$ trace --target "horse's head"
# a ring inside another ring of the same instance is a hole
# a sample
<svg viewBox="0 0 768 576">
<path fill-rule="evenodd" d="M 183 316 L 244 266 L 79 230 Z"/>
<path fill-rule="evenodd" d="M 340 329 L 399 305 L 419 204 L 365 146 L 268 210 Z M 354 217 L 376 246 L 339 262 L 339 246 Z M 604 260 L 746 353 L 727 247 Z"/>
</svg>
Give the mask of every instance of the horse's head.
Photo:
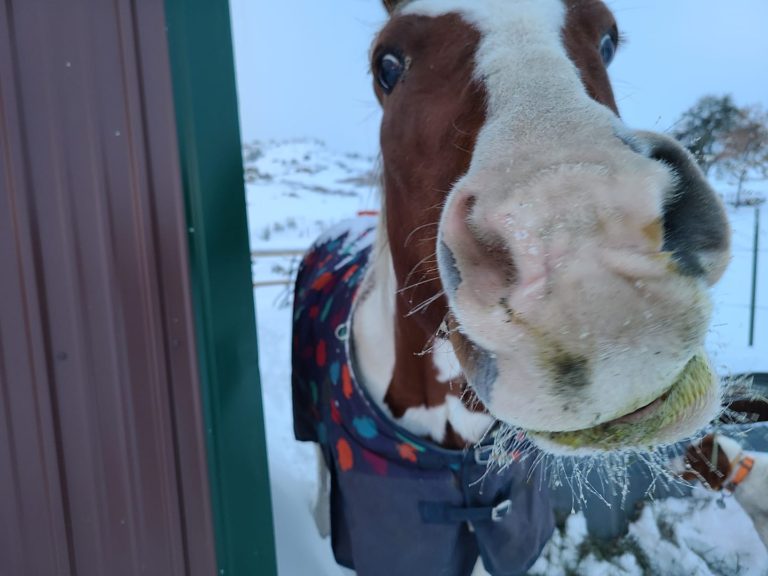
<svg viewBox="0 0 768 576">
<path fill-rule="evenodd" d="M 445 296 L 417 315 L 423 327 L 434 332 L 447 317 L 453 348 L 467 379 L 490 412 L 504 422 L 527 429 L 538 444 L 551 451 L 607 450 L 648 446 L 680 439 L 706 423 L 719 408 L 718 386 L 702 348 L 710 314 L 707 288 L 722 275 L 729 258 L 729 231 L 722 205 L 686 151 L 667 136 L 630 130 L 620 121 L 606 69 L 620 40 L 615 20 L 601 0 L 384 0 L 391 17 L 376 39 L 371 53 L 376 94 L 383 108 L 381 135 L 388 235 L 401 300 L 413 307 L 443 291 Z M 436 254 L 440 278 L 422 275 Z"/>
</svg>

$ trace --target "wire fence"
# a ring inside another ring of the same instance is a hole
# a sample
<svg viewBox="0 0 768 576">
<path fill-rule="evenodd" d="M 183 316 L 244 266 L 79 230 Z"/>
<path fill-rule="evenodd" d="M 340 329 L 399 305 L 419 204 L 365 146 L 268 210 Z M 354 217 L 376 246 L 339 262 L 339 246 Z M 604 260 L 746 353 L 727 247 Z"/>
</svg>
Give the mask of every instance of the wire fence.
<svg viewBox="0 0 768 576">
<path fill-rule="evenodd" d="M 252 250 L 251 255 L 252 265 L 255 266 L 261 262 L 271 260 L 284 263 L 287 258 L 287 266 L 280 266 L 274 273 L 280 276 L 276 278 L 255 279 L 253 282 L 253 288 L 259 288 L 279 286 L 289 286 L 293 284 L 301 260 L 307 249 L 280 248 L 282 249 Z"/>
</svg>

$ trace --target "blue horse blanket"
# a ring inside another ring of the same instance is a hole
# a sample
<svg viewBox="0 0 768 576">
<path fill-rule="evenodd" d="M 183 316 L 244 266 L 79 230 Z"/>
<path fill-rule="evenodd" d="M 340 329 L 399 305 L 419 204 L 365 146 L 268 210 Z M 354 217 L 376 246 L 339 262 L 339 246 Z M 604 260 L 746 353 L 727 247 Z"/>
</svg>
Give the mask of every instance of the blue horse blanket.
<svg viewBox="0 0 768 576">
<path fill-rule="evenodd" d="M 469 576 L 480 554 L 487 572 L 495 576 L 524 574 L 531 566 L 552 534 L 554 523 L 548 492 L 539 469 L 532 469 L 534 457 L 522 459 L 501 470 L 488 469 L 489 445 L 483 444 L 464 450 L 447 450 L 398 426 L 371 400 L 355 378 L 350 323 L 352 305 L 369 261 L 375 228 L 373 218 L 359 219 L 333 230 L 317 241 L 303 259 L 296 282 L 293 319 L 292 378 L 294 430 L 297 440 L 319 443 L 331 475 L 331 535 L 334 554 L 338 564 L 355 569 L 360 576 L 424 575 Z"/>
</svg>

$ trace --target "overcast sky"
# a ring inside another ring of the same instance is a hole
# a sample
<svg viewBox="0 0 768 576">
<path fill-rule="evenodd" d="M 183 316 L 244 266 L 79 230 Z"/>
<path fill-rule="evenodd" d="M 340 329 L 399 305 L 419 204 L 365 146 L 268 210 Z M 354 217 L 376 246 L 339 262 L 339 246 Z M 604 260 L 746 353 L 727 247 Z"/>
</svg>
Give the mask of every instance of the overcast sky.
<svg viewBox="0 0 768 576">
<path fill-rule="evenodd" d="M 244 140 L 313 137 L 326 141 L 334 150 L 374 154 L 378 151 L 378 106 L 373 96 L 367 58 L 369 44 L 386 17 L 379 0 L 230 0 L 232 14 L 242 131 Z M 738 104 L 760 103 L 768 108 L 768 0 L 609 0 L 608 4 L 615 12 L 621 29 L 628 39 L 611 67 L 611 76 L 622 115 L 629 126 L 663 131 L 669 129 L 681 113 L 705 93 L 733 93 Z"/>
</svg>

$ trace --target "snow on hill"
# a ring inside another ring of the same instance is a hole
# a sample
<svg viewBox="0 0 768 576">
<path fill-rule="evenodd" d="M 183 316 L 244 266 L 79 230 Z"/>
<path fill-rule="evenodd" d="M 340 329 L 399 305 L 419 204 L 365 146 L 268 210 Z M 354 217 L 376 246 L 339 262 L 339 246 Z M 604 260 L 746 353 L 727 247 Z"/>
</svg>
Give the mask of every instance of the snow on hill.
<svg viewBox="0 0 768 576">
<path fill-rule="evenodd" d="M 595 541 L 588 536 L 583 513 L 573 514 L 553 538 L 531 573 L 549 576 L 570 574 L 585 575 L 768 575 L 768 556 L 745 514 L 731 497 L 722 508 L 714 495 L 695 488 L 692 498 L 663 500 L 646 504 L 627 536 L 609 544 Z M 318 235 L 334 223 L 378 207 L 375 158 L 333 153 L 318 141 L 298 140 L 287 142 L 254 143 L 246 147 L 247 206 L 252 250 L 257 252 L 254 264 L 254 282 L 285 280 L 294 272 L 299 258 L 292 252 L 305 250 Z M 281 576 L 335 576 L 349 573 L 334 563 L 329 541 L 319 538 L 310 512 L 317 488 L 314 447 L 293 441 L 290 386 L 290 289 L 287 285 L 255 288 L 260 359 L 279 569 Z M 753 370 L 768 371 L 768 205 L 762 211 L 755 344 L 748 347 L 754 208 L 729 209 L 734 232 L 734 261 L 722 281 L 713 291 L 715 311 L 708 347 L 722 373 L 738 373 Z M 280 255 L 258 256 L 266 251 Z"/>
</svg>

